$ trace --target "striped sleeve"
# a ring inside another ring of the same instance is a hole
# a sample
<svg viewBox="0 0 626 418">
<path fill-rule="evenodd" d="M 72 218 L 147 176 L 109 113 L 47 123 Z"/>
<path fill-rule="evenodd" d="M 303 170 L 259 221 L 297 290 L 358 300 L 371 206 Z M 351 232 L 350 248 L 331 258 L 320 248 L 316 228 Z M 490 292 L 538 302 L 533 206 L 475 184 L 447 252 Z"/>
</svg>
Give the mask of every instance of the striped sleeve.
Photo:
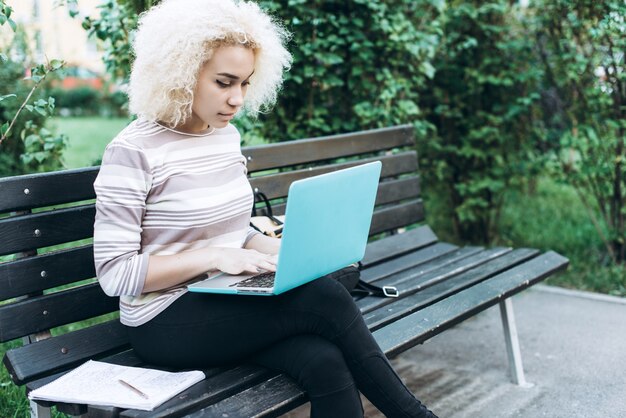
<svg viewBox="0 0 626 418">
<path fill-rule="evenodd" d="M 94 259 L 97 277 L 105 293 L 110 296 L 119 296 L 123 295 L 136 296 L 142 294 L 148 267 L 148 254 L 140 254 L 141 244 L 142 222 L 145 212 L 147 195 L 150 188 L 152 178 L 148 160 L 142 150 L 130 144 L 114 140 L 105 150 L 100 171 L 94 183 L 96 195 L 96 215 L 94 229 Z"/>
<path fill-rule="evenodd" d="M 256 235 L 262 235 L 261 232 L 258 231 L 251 226 L 249 226 L 247 232 L 244 242 L 243 247 L 245 248 L 248 242 Z"/>
</svg>

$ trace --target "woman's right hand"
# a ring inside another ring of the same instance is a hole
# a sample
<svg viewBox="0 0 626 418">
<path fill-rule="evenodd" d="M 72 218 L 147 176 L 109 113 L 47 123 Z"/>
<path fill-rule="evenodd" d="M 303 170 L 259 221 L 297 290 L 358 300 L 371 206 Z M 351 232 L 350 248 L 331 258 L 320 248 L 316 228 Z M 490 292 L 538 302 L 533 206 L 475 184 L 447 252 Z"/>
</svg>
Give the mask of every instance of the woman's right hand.
<svg viewBox="0 0 626 418">
<path fill-rule="evenodd" d="M 263 253 L 255 250 L 223 247 L 209 247 L 196 250 L 161 256 L 150 255 L 148 268 L 142 293 L 157 291 L 179 285 L 211 270 L 218 270 L 230 274 L 236 275 L 246 272 L 257 273 L 261 271 L 276 271 L 277 256 Z"/>
<path fill-rule="evenodd" d="M 263 253 L 250 249 L 231 248 L 223 247 L 214 247 L 215 252 L 213 264 L 216 269 L 228 274 L 236 275 L 247 272 L 257 273 L 261 271 L 276 271 L 277 256 Z"/>
</svg>

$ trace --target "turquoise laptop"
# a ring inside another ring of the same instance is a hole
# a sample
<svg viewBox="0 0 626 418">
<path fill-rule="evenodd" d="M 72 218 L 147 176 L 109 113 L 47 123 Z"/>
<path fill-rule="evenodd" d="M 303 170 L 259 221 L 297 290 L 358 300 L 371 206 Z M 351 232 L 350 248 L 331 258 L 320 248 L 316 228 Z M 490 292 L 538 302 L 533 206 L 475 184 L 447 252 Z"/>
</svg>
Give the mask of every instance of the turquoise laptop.
<svg viewBox="0 0 626 418">
<path fill-rule="evenodd" d="M 282 240 L 275 273 L 263 275 L 268 277 L 257 278 L 258 274 L 231 275 L 219 272 L 207 273 L 207 278 L 187 286 L 189 291 L 211 293 L 259 295 L 277 295 L 361 260 L 365 253 L 382 165 L 380 161 L 369 163 L 293 182 L 289 189 Z"/>
</svg>

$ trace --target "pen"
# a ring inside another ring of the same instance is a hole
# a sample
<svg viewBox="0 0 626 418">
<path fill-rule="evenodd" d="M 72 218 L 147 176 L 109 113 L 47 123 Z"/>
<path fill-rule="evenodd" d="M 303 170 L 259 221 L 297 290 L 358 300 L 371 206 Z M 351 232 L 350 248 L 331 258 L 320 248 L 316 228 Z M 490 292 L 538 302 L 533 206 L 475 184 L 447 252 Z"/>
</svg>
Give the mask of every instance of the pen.
<svg viewBox="0 0 626 418">
<path fill-rule="evenodd" d="M 149 399 L 148 395 L 143 392 L 134 386 L 127 382 L 121 379 L 118 379 L 119 382 L 139 395 L 146 399 Z"/>
</svg>

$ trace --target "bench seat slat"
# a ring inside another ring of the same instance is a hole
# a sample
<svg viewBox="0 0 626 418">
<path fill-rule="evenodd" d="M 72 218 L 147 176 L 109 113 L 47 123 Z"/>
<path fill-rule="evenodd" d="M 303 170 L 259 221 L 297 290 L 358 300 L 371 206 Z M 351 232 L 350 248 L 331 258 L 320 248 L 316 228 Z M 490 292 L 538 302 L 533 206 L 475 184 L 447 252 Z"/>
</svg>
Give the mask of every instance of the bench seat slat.
<svg viewBox="0 0 626 418">
<path fill-rule="evenodd" d="M 240 382 L 240 388 L 244 388 L 254 383 L 250 378 L 263 379 L 266 371 L 248 366 L 240 367 L 216 367 L 202 370 L 206 375 L 203 391 L 209 386 L 218 386 L 213 390 L 212 399 L 218 400 L 229 396 L 232 392 L 221 393 L 219 389 L 220 383 L 215 383 L 215 376 L 223 374 L 220 381 L 225 381 L 232 386 L 236 382 Z M 88 413 L 90 417 L 118 417 L 126 409 L 112 406 L 97 406 L 80 404 L 57 403 L 42 401 L 36 401 L 43 406 L 51 406 L 56 405 L 58 411 L 72 415 L 80 415 Z M 170 412 L 180 409 L 178 403 L 189 403 L 190 397 L 194 398 L 198 393 L 198 385 L 204 385 L 200 382 L 166 402 L 163 406 L 150 412 L 140 411 L 130 411 L 141 416 L 157 416 L 153 413 L 159 411 L 161 416 L 165 406 Z M 132 349 L 131 349 L 100 359 L 100 361 L 120 365 L 135 367 L 146 367 L 167 370 L 162 368 L 148 365 L 139 358 Z M 42 379 L 26 383 L 27 393 L 46 384 L 69 372 L 65 371 Z M 197 393 L 190 393 L 193 389 Z M 205 399 L 208 394 L 204 393 Z"/>
<path fill-rule="evenodd" d="M 94 283 L 46 295 L 29 298 L 11 304 L 0 306 L 0 341 L 7 341 L 49 329 L 58 326 L 79 321 L 115 311 L 119 308 L 117 299 L 106 296 L 98 284 Z M 20 317 L 20 321 L 13 320 Z"/>
<path fill-rule="evenodd" d="M 279 143 L 243 148 L 242 152 L 248 159 L 248 169 L 250 173 L 258 171 L 332 159 L 414 145 L 414 137 L 412 125 L 399 126 L 344 134 L 306 139 L 290 142 Z"/>
<path fill-rule="evenodd" d="M 253 188 L 257 188 L 262 192 L 270 199 L 274 199 L 287 196 L 289 188 L 292 182 L 328 173 L 378 160 L 382 162 L 382 167 L 381 178 L 393 177 L 408 173 L 415 173 L 417 166 L 417 154 L 414 150 L 398 154 L 346 162 L 338 164 L 326 165 L 317 167 L 284 172 L 256 177 L 251 177 L 250 182 Z"/>
<path fill-rule="evenodd" d="M 306 395 L 297 385 L 294 381 L 285 375 L 278 375 L 249 389 L 194 413 L 187 415 L 191 418 L 214 417 L 277 417 L 303 403 L 306 402 Z"/>
<path fill-rule="evenodd" d="M 4 238 L 0 242 L 0 255 L 11 254 L 33 249 L 45 247 L 92 237 L 95 214 L 95 205 L 91 204 L 71 208 L 61 209 L 29 215 L 25 215 L 7 218 L 0 220 L 0 236 Z M 39 235 L 34 231 L 39 230 Z"/>
<path fill-rule="evenodd" d="M 403 289 L 415 291 L 423 289 L 433 284 L 433 281 L 438 281 L 442 277 L 449 277 L 480 265 L 490 260 L 498 257 L 511 251 L 511 248 L 501 247 L 496 247 L 483 250 L 481 247 L 465 247 L 458 251 L 467 250 L 466 256 L 457 260 L 449 262 L 445 265 L 437 267 L 436 264 L 432 265 L 433 269 L 427 272 L 423 267 L 415 268 L 399 273 L 375 282 L 380 285 L 391 285 Z"/>
<path fill-rule="evenodd" d="M 391 275 L 432 261 L 436 259 L 444 257 L 451 254 L 460 248 L 452 244 L 439 242 L 438 243 L 416 250 L 393 259 L 389 259 L 385 263 L 376 265 L 370 268 L 367 268 L 361 271 L 361 279 L 366 282 L 371 283 L 382 279 Z"/>
<path fill-rule="evenodd" d="M 385 278 L 392 277 L 399 277 L 400 280 L 410 274 L 416 277 L 435 271 L 439 271 L 448 265 L 464 259 L 481 251 L 481 247 L 472 247 L 456 248 L 451 251 L 448 250 L 440 254 L 430 252 L 429 249 L 440 247 L 446 248 L 446 243 L 439 243 L 434 246 L 429 247 L 418 251 L 417 263 L 412 263 L 408 264 L 405 262 L 399 265 L 394 260 L 390 260 L 391 265 L 397 265 L 393 268 L 400 269 L 399 273 L 390 276 L 383 272 L 378 276 L 371 276 L 367 274 L 367 270 L 362 272 L 362 277 L 365 276 L 371 284 L 380 285 L 380 281 Z M 356 304 L 362 311 L 368 310 L 368 306 L 380 300 L 377 296 L 372 298 L 367 297 L 357 301 Z M 436 257 L 430 257 L 431 254 Z M 412 260 L 407 257 L 406 260 Z M 421 256 L 424 253 L 425 257 Z"/>
<path fill-rule="evenodd" d="M 407 253 L 419 248 L 435 243 L 438 239 L 430 227 L 426 225 L 423 225 L 411 230 L 398 234 L 383 238 L 373 242 L 368 243 L 365 255 L 361 263 L 365 268 L 381 262 L 386 259 L 398 256 L 402 254 Z"/>
<path fill-rule="evenodd" d="M 95 269 L 93 259 L 93 245 L 88 245 L 70 249 L 58 251 L 34 257 L 29 257 L 0 264 L 0 300 L 10 299 L 19 296 L 31 294 L 40 291 L 86 279 L 95 277 Z"/>
<path fill-rule="evenodd" d="M 3 195 L 12 197 L 5 199 L 0 199 L 0 213 L 10 212 L 55 205 L 92 199 L 96 196 L 92 187 L 100 167 L 85 168 L 48 173 L 41 173 L 4 178 L 0 179 L 0 189 Z"/>
<path fill-rule="evenodd" d="M 264 381 L 278 375 L 278 373 L 262 367 L 250 365 L 242 365 L 206 379 L 196 384 L 152 411 L 126 410 L 120 414 L 121 417 L 150 418 L 156 418 L 174 415 L 179 416 L 185 416 L 202 406 L 216 403 L 235 394 L 244 391 L 260 382 Z"/>
<path fill-rule="evenodd" d="M 550 251 L 528 261 L 478 284 L 455 294 L 446 299 L 394 322 L 374 332 L 375 337 L 385 352 L 395 355 L 422 342 L 469 317 L 480 312 L 544 279 L 555 272 L 563 269 L 568 265 L 568 260 L 555 252 Z"/>
<path fill-rule="evenodd" d="M 485 263 L 420 291 L 364 314 L 364 320 L 370 329 L 376 330 L 389 323 L 423 308 L 501 272 L 529 259 L 538 254 L 538 250 L 520 249 L 512 251 L 494 259 L 491 259 Z"/>
<path fill-rule="evenodd" d="M 122 324 L 116 319 L 108 322 L 100 324 L 13 349 L 7 351 L 3 361 L 11 375 L 13 381 L 18 384 L 23 384 L 53 373 L 77 366 L 91 358 L 99 358 L 129 348 L 129 343 L 127 333 Z"/>
<path fill-rule="evenodd" d="M 482 251 L 481 247 L 464 247 L 446 256 L 441 260 L 437 259 L 423 265 L 393 275 L 374 283 L 377 285 L 384 286 L 395 286 L 401 295 L 405 297 L 435 284 L 439 282 L 462 272 L 473 268 L 489 260 L 497 257 L 511 250 L 499 248 Z M 357 301 L 357 305 L 364 312 L 368 312 L 376 308 L 392 303 L 395 299 L 389 298 L 368 297 Z"/>
<path fill-rule="evenodd" d="M 136 355 L 132 349 L 127 350 L 105 358 L 100 360 L 116 364 L 134 367 L 141 367 L 144 363 Z M 45 407 L 56 406 L 56 409 L 60 412 L 74 416 L 79 416 L 88 413 L 88 405 L 80 404 L 59 403 L 43 401 L 37 401 L 37 403 Z M 30 382 L 26 384 L 26 394 L 55 380 L 68 372 L 69 370 L 53 374 L 41 379 Z M 101 407 L 97 414 L 93 414 L 99 416 L 103 414 L 110 417 L 118 416 L 122 408 L 110 407 Z"/>
</svg>

